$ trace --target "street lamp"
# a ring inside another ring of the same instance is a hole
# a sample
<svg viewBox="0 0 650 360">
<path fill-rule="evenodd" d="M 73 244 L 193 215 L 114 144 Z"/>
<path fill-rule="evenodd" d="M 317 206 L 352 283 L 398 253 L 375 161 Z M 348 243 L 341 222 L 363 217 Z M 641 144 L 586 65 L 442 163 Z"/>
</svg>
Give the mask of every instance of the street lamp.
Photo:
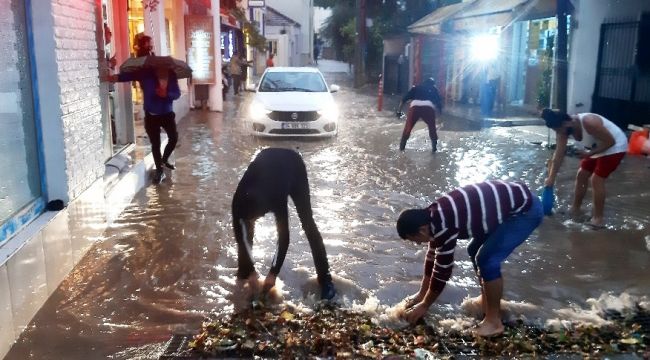
<svg viewBox="0 0 650 360">
<path fill-rule="evenodd" d="M 470 40 L 470 54 L 472 59 L 476 61 L 483 62 L 487 62 L 496 59 L 499 51 L 499 40 L 498 35 L 488 34 L 482 34 L 474 36 Z"/>
</svg>

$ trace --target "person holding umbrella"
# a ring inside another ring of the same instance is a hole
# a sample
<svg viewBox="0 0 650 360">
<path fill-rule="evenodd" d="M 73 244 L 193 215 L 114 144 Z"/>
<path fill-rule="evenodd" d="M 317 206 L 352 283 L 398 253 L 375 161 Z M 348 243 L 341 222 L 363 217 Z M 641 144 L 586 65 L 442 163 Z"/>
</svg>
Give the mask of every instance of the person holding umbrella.
<svg viewBox="0 0 650 360">
<path fill-rule="evenodd" d="M 154 56 L 151 37 L 145 35 L 137 38 L 137 57 L 128 60 L 120 66 L 120 73 L 103 77 L 103 81 L 116 82 L 138 81 L 143 91 L 145 118 L 145 130 L 150 140 L 156 169 L 153 178 L 154 183 L 160 183 L 165 177 L 163 167 L 174 170 L 175 166 L 168 161 L 177 144 L 178 136 L 172 102 L 180 97 L 180 90 L 177 78 L 191 76 L 191 69 L 183 62 L 167 56 L 162 57 Z M 167 133 L 168 142 L 161 156 L 160 148 L 161 144 L 160 131 L 161 127 Z"/>
</svg>

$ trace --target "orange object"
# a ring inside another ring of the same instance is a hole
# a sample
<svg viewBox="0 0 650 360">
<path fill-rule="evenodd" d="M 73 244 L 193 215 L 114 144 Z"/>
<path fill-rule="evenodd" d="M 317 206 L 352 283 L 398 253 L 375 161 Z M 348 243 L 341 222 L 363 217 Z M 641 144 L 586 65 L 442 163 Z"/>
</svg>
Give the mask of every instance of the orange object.
<svg viewBox="0 0 650 360">
<path fill-rule="evenodd" d="M 628 148 L 628 154 L 638 155 L 642 154 L 645 146 L 646 141 L 648 141 L 649 134 L 650 130 L 644 129 L 645 130 L 634 131 L 630 137 Z"/>
<path fill-rule="evenodd" d="M 641 151 L 642 154 L 650 155 L 650 139 L 647 139 L 642 146 Z"/>
</svg>

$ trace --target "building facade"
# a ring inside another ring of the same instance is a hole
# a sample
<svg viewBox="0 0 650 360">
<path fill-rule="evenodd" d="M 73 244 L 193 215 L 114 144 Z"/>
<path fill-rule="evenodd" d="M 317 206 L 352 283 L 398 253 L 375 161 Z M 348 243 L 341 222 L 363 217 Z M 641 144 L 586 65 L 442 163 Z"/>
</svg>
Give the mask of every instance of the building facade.
<svg viewBox="0 0 650 360">
<path fill-rule="evenodd" d="M 302 66 L 302 56 L 300 52 L 301 46 L 301 25 L 295 21 L 271 7 L 267 5 L 266 9 L 265 26 L 268 52 L 274 54 L 274 66 Z"/>
<path fill-rule="evenodd" d="M 437 9 L 408 28 L 412 36 L 410 53 L 412 57 L 410 75 L 412 85 L 432 76 L 436 79 L 449 104 L 479 105 L 487 96 L 494 95 L 494 109 L 499 115 L 518 114 L 536 115 L 539 108 L 556 106 L 557 90 L 554 57 L 559 29 L 556 15 L 556 0 L 469 0 Z M 569 8 L 567 34 L 569 39 L 568 112 L 599 112 L 625 127 L 630 123 L 639 123 L 650 117 L 650 85 L 647 72 L 639 68 L 637 52 L 645 47 L 641 41 L 643 14 L 650 11 L 650 2 L 630 0 L 593 2 L 584 0 L 566 0 Z"/>
<path fill-rule="evenodd" d="M 304 66 L 313 63 L 314 23 L 314 11 L 313 0 L 298 0 L 294 1 L 276 0 L 266 0 L 266 6 L 273 8 L 279 13 L 289 18 L 300 25 L 300 29 L 296 44 L 296 51 L 298 55 L 298 59 L 294 60 L 296 66 Z"/>
<path fill-rule="evenodd" d="M 147 144 L 136 141 L 143 132 L 141 95 L 137 85 L 129 83 L 111 85 L 100 81 L 100 77 L 119 71 L 119 65 L 133 54 L 135 37 L 141 33 L 152 36 L 156 55 L 170 55 L 185 60 L 190 45 L 186 41 L 186 16 L 196 1 L 219 12 L 219 2 L 215 0 L 165 0 L 154 1 L 126 0 L 85 0 L 67 1 L 45 0 L 0 0 L 0 50 L 0 163 L 6 171 L 0 172 L 0 317 L 0 358 L 4 355 L 44 302 L 95 241 L 100 240 L 105 229 L 129 203 L 134 195 L 146 182 L 146 170 L 153 166 L 151 155 L 137 158 L 143 150 L 149 151 Z M 173 104 L 178 120 L 190 110 L 192 88 L 184 78 L 180 82 L 182 97 Z M 214 48 L 219 49 L 219 19 L 217 15 L 214 36 L 217 40 Z M 220 62 L 210 62 L 216 69 Z"/>
<path fill-rule="evenodd" d="M 573 0 L 574 10 L 571 24 L 573 33 L 570 37 L 568 111 L 573 112 L 593 111 L 604 115 L 624 128 L 629 124 L 650 124 L 650 65 L 647 58 L 643 59 L 642 54 L 650 47 L 649 30 L 650 22 L 650 2 L 633 0 L 603 1 Z"/>
</svg>

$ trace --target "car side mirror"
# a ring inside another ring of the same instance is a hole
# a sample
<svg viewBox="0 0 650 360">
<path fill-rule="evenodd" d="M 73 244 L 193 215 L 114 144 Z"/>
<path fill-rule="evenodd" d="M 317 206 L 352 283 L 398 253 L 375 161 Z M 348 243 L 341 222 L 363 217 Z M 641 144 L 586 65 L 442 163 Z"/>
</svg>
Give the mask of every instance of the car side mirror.
<svg viewBox="0 0 650 360">
<path fill-rule="evenodd" d="M 340 88 L 338 85 L 334 84 L 330 86 L 330 92 L 333 93 L 337 92 L 341 89 Z"/>
<path fill-rule="evenodd" d="M 246 88 L 246 91 L 252 92 L 256 92 L 257 87 L 255 83 L 250 84 L 246 85 L 245 90 Z"/>
</svg>

